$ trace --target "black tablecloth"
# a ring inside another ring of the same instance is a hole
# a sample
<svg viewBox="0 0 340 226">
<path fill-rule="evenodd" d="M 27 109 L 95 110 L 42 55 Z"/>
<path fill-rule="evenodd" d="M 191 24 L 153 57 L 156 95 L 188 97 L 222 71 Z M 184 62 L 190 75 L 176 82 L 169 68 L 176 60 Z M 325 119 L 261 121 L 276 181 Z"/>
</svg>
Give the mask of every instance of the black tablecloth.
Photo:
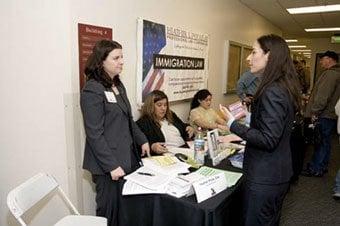
<svg viewBox="0 0 340 226">
<path fill-rule="evenodd" d="M 195 195 L 189 197 L 177 198 L 164 194 L 123 196 L 121 203 L 122 205 L 121 212 L 120 225 L 143 226 L 202 226 L 240 225 L 241 215 L 241 187 L 242 179 L 235 185 L 225 190 L 213 197 L 200 203 L 197 203 Z M 240 172 L 241 171 L 230 166 L 229 161 L 225 160 L 215 168 L 224 169 Z"/>
</svg>

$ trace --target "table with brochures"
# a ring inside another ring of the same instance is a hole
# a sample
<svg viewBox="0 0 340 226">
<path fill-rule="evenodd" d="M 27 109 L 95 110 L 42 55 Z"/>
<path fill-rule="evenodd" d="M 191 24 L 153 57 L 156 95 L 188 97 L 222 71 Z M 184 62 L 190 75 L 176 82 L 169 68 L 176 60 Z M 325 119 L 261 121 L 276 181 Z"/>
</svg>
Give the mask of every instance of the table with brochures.
<svg viewBox="0 0 340 226">
<path fill-rule="evenodd" d="M 240 220 L 242 216 L 241 201 L 241 189 L 242 177 L 235 185 L 225 190 L 213 197 L 198 204 L 194 195 L 188 197 L 178 198 L 165 194 L 155 194 L 141 195 L 123 196 L 121 202 L 121 212 L 119 216 L 119 220 L 123 225 L 154 226 L 182 226 L 201 226 L 240 225 Z M 238 172 L 242 171 L 231 166 L 228 160 L 224 160 L 219 165 L 214 167 L 216 168 Z M 209 162 L 207 165 L 210 166 Z"/>
</svg>

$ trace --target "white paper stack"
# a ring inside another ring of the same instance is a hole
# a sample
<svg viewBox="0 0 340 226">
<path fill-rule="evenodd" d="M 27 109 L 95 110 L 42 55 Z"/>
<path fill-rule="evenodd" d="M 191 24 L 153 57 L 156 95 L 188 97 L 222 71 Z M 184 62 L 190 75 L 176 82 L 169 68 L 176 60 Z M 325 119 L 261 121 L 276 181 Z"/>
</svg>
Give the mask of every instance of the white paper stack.
<svg viewBox="0 0 340 226">
<path fill-rule="evenodd" d="M 158 156 L 156 157 L 142 158 L 143 163 L 143 165 L 149 168 L 150 169 L 162 174 L 175 177 L 179 174 L 188 173 L 190 173 L 189 172 L 188 168 L 191 166 L 186 163 L 179 161 L 176 157 L 172 156 Z M 168 162 L 172 162 L 172 164 L 167 164 L 165 163 L 170 163 Z M 158 160 L 157 157 L 161 157 Z"/>
<path fill-rule="evenodd" d="M 170 182 L 167 186 L 167 188 L 166 193 L 170 195 L 174 196 L 178 198 L 185 196 L 188 196 L 194 193 L 192 186 L 192 185 L 193 184 L 188 181 L 179 176 L 180 177 L 176 177 L 170 181 Z"/>
<path fill-rule="evenodd" d="M 151 190 L 156 190 L 160 189 L 166 185 L 172 178 L 172 177 L 153 170 L 145 166 L 142 166 L 134 172 L 124 177 L 126 180 L 131 181 Z"/>
</svg>

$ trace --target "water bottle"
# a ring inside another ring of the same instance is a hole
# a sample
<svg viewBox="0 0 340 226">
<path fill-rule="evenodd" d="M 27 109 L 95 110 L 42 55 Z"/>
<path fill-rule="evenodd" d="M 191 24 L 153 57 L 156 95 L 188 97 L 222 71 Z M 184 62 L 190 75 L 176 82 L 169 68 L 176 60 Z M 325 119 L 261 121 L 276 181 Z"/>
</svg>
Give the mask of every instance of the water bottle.
<svg viewBox="0 0 340 226">
<path fill-rule="evenodd" d="M 194 155 L 195 161 L 199 164 L 203 165 L 204 164 L 205 152 L 204 148 L 205 144 L 205 143 L 201 127 L 198 127 L 197 133 L 196 133 L 194 141 Z"/>
</svg>

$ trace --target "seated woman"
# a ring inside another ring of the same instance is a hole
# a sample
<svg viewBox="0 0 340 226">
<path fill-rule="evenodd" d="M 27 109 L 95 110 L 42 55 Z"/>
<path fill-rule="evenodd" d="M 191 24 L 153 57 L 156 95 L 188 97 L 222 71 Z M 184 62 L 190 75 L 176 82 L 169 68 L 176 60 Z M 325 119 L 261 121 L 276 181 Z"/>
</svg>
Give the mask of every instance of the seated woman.
<svg viewBox="0 0 340 226">
<path fill-rule="evenodd" d="M 161 154 L 167 151 L 166 146 L 183 147 L 187 147 L 186 140 L 190 139 L 193 135 L 194 129 L 187 124 L 186 124 L 173 112 L 169 108 L 168 98 L 164 92 L 157 90 L 153 90 L 147 97 L 144 102 L 142 109 L 142 114 L 140 118 L 137 122 L 137 124 L 146 136 L 149 142 L 151 149 L 154 153 Z"/>
<path fill-rule="evenodd" d="M 191 109 L 189 117 L 190 124 L 193 128 L 197 129 L 199 127 L 203 128 L 201 129 L 203 130 L 207 130 L 216 129 L 227 130 L 226 123 L 226 121 L 219 116 L 216 112 L 215 110 L 210 107 L 212 98 L 212 94 L 206 89 L 201 89 L 203 90 L 200 90 L 195 94 L 191 103 Z"/>
</svg>

